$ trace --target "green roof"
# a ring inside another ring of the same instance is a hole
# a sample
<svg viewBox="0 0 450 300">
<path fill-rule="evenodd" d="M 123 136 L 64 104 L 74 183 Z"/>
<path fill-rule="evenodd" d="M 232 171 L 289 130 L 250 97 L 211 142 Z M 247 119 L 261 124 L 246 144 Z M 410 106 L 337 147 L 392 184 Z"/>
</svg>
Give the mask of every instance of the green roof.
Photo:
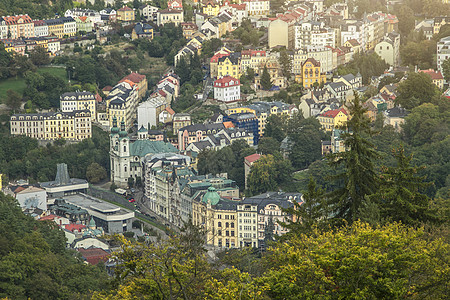
<svg viewBox="0 0 450 300">
<path fill-rule="evenodd" d="M 212 205 L 216 205 L 220 200 L 220 195 L 217 193 L 215 188 L 213 187 L 209 187 L 207 192 L 205 194 L 202 199 L 202 203 L 203 202 L 207 204 L 209 203 Z"/>
<path fill-rule="evenodd" d="M 130 155 L 135 156 L 144 157 L 149 154 L 168 153 L 178 153 L 178 149 L 171 144 L 172 143 L 168 143 L 161 141 L 139 140 L 137 140 L 130 145 Z"/>
</svg>

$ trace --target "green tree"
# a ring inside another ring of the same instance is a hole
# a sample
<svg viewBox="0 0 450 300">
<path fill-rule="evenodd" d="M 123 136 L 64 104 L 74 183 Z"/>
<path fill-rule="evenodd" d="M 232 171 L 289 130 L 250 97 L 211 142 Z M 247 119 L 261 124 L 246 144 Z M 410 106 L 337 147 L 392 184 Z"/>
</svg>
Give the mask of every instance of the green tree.
<svg viewBox="0 0 450 300">
<path fill-rule="evenodd" d="M 283 76 L 288 80 L 291 78 L 292 66 L 292 61 L 288 54 L 286 50 L 282 50 L 280 53 L 279 63 L 280 63 Z"/>
<path fill-rule="evenodd" d="M 427 74 L 421 72 L 417 73 L 409 72 L 406 80 L 400 82 L 397 89 L 398 95 L 395 99 L 396 103 L 407 109 L 411 109 L 420 105 L 426 102 L 435 102 L 438 96 L 438 91 L 437 87 L 433 83 L 431 77 Z"/>
<path fill-rule="evenodd" d="M 264 68 L 261 77 L 261 87 L 265 90 L 269 90 L 272 86 L 272 82 L 271 77 L 268 71 L 267 66 L 264 66 Z"/>
<path fill-rule="evenodd" d="M 105 168 L 99 165 L 98 163 L 94 162 L 87 167 L 86 173 L 86 177 L 89 182 L 93 183 L 97 183 L 99 182 L 107 177 L 107 174 Z"/>
<path fill-rule="evenodd" d="M 48 53 L 46 49 L 42 47 L 35 47 L 30 53 L 30 58 L 33 64 L 37 66 L 46 65 L 50 63 L 50 58 Z"/>
<path fill-rule="evenodd" d="M 267 118 L 266 123 L 267 121 L 266 126 L 264 132 L 264 137 L 269 137 L 273 138 L 279 142 L 281 142 L 286 136 L 286 121 L 284 116 L 278 115 L 271 115 Z"/>
<path fill-rule="evenodd" d="M 399 21 L 399 31 L 402 36 L 407 36 L 410 32 L 410 31 L 414 29 L 415 23 L 415 19 L 413 10 L 407 5 L 403 4 L 405 5 L 401 5 L 397 13 L 397 17 Z"/>
<path fill-rule="evenodd" d="M 359 221 L 336 230 L 322 232 L 316 229 L 313 234 L 292 235 L 288 242 L 283 241 L 273 247 L 266 260 L 270 268 L 254 283 L 265 284 L 266 294 L 273 299 L 296 299 L 300 296 L 306 299 L 399 299 L 406 298 L 429 299 L 446 299 L 449 287 L 449 265 L 450 249 L 449 244 L 439 239 L 432 241 L 425 240 L 423 229 L 416 230 L 397 223 L 374 227 Z"/>
<path fill-rule="evenodd" d="M 443 75 L 444 77 L 447 82 L 450 82 L 450 58 L 448 59 L 446 59 L 442 64 Z"/>
<path fill-rule="evenodd" d="M 424 189 L 431 184 L 424 182 L 425 176 L 416 176 L 420 169 L 411 165 L 412 155 L 405 155 L 403 145 L 392 151 L 397 163 L 396 167 L 383 167 L 381 176 L 379 189 L 371 198 L 379 203 L 383 217 L 389 220 L 394 221 L 401 222 L 408 225 L 419 225 L 425 222 L 437 222 L 436 213 L 430 209 L 430 200 L 428 196 L 420 193 L 420 189 Z"/>
<path fill-rule="evenodd" d="M 344 132 L 341 136 L 348 151 L 333 154 L 328 157 L 330 165 L 335 167 L 344 166 L 344 171 L 335 177 L 335 180 L 343 181 L 343 184 L 329 195 L 330 199 L 330 206 L 336 219 L 344 219 L 351 224 L 359 218 L 358 213 L 366 195 L 370 195 L 374 193 L 378 185 L 374 162 L 379 156 L 373 145 L 366 138 L 372 134 L 369 118 L 365 115 L 366 109 L 364 109 L 357 93 L 355 93 L 355 98 L 349 106 L 349 113 L 352 117 L 346 124 L 340 127 Z"/>
<path fill-rule="evenodd" d="M 258 147 L 258 152 L 264 155 L 268 154 L 272 154 L 279 153 L 280 149 L 280 143 L 275 139 L 271 137 L 264 137 L 259 140 Z"/>
<path fill-rule="evenodd" d="M 20 109 L 21 105 L 21 96 L 15 91 L 10 89 L 8 90 L 7 91 L 7 97 L 5 103 L 8 107 L 15 111 L 16 110 Z"/>
<path fill-rule="evenodd" d="M 323 228 L 327 218 L 326 205 L 324 195 L 325 193 L 323 189 L 317 186 L 316 181 L 311 177 L 310 177 L 307 190 L 303 195 L 301 200 L 297 201 L 293 201 L 294 206 L 283 211 L 292 216 L 292 219 L 286 223 L 281 225 L 289 229 L 288 235 L 295 234 L 309 234 L 313 232 L 315 228 Z"/>
</svg>

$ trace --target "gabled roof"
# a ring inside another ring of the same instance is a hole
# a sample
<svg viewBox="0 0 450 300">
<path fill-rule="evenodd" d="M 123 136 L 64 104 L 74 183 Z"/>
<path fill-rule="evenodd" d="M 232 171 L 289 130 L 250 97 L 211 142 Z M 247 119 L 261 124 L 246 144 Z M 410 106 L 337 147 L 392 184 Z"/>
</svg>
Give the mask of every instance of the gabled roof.
<svg viewBox="0 0 450 300">
<path fill-rule="evenodd" d="M 118 82 L 120 83 L 125 81 L 128 80 L 136 84 L 141 82 L 141 81 L 146 79 L 146 76 L 135 72 L 132 72 L 132 73 L 126 76 L 120 81 Z M 151 27 L 151 26 L 147 24 L 147 25 Z"/>
<path fill-rule="evenodd" d="M 229 76 L 224 76 L 214 81 L 214 87 L 223 87 L 238 86 L 240 85 L 240 81 L 237 79 L 233 77 Z"/>
<path fill-rule="evenodd" d="M 130 155 L 133 156 L 145 157 L 147 155 L 151 155 L 161 153 L 178 153 L 178 149 L 174 147 L 171 143 L 166 143 L 162 141 L 139 140 L 137 140 L 130 145 Z"/>
<path fill-rule="evenodd" d="M 361 44 L 355 39 L 351 39 L 346 41 L 347 42 L 353 47 L 358 46 Z"/>
<path fill-rule="evenodd" d="M 318 62 L 318 61 L 311 57 L 307 59 L 303 64 L 304 65 L 308 63 L 308 62 L 312 63 L 315 67 L 320 67 L 320 62 Z"/>
<path fill-rule="evenodd" d="M 348 115 L 345 109 L 344 108 L 340 108 L 340 109 L 333 110 L 329 110 L 321 114 L 321 116 L 333 118 L 335 118 L 338 113 L 342 112 L 346 115 Z"/>
<path fill-rule="evenodd" d="M 420 70 L 417 72 L 421 72 L 429 75 L 432 79 L 433 80 L 443 80 L 444 78 L 441 72 L 440 71 L 436 71 L 432 69 L 427 69 L 429 70 Z"/>
</svg>

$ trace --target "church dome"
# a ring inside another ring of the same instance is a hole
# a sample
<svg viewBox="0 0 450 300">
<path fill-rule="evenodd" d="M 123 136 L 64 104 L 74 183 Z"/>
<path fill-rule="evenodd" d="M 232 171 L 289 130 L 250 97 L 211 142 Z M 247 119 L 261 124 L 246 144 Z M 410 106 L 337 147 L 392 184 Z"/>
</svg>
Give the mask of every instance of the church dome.
<svg viewBox="0 0 450 300">
<path fill-rule="evenodd" d="M 216 205 L 220 200 L 220 195 L 219 195 L 214 187 L 209 187 L 207 192 L 205 194 L 202 199 L 203 202 L 207 204 L 209 203 L 212 205 Z"/>
</svg>

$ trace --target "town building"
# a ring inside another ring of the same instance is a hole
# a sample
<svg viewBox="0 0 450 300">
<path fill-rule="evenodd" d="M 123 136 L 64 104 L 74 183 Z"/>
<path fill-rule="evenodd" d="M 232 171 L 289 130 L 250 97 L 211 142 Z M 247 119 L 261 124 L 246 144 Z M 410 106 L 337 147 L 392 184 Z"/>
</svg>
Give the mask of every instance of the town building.
<svg viewBox="0 0 450 300">
<path fill-rule="evenodd" d="M 203 14 L 210 16 L 217 16 L 219 13 L 220 9 L 220 5 L 214 0 L 208 0 L 202 4 L 202 10 Z"/>
<path fill-rule="evenodd" d="M 218 78 L 220 79 L 215 80 L 213 85 L 214 87 L 214 100 L 226 103 L 232 103 L 241 100 L 240 93 L 240 81 L 234 77 L 228 76 L 223 77 Z"/>
<path fill-rule="evenodd" d="M 256 101 L 249 105 L 232 108 L 229 108 L 226 112 L 228 115 L 244 113 L 248 113 L 252 114 L 256 116 L 258 120 L 258 131 L 253 134 L 259 135 L 259 138 L 263 136 L 268 117 L 271 115 L 277 115 L 284 116 L 288 117 L 293 115 L 299 109 L 294 109 L 295 106 L 292 106 L 282 102 L 277 101 L 269 102 L 260 101 Z M 224 119 L 225 122 L 225 116 Z"/>
<path fill-rule="evenodd" d="M 78 17 L 87 17 L 92 23 L 92 25 L 102 23 L 101 13 L 97 11 L 90 9 L 76 8 L 72 8 L 74 9 L 69 9 L 64 13 L 64 17 L 71 17 L 75 19 Z"/>
<path fill-rule="evenodd" d="M 206 244 L 211 245 L 220 249 L 234 248 L 238 247 L 238 237 L 237 208 L 238 202 L 226 199 L 220 196 L 214 187 L 209 187 L 207 191 L 202 191 L 194 195 L 192 202 L 192 220 L 194 225 L 199 226 L 206 232 Z"/>
<path fill-rule="evenodd" d="M 265 64 L 267 60 L 267 58 L 266 51 L 260 50 L 242 50 L 241 53 L 240 70 L 242 74 L 245 74 L 248 68 L 250 68 L 254 70 L 257 70 L 260 66 Z"/>
<path fill-rule="evenodd" d="M 187 212 L 182 210 L 187 208 L 181 205 L 181 195 L 180 186 L 178 180 L 185 180 L 194 175 L 190 167 L 191 161 L 189 156 L 172 153 L 165 153 L 149 157 L 144 161 L 145 183 L 145 199 L 150 209 L 158 215 L 177 227 L 181 227 L 186 218 L 182 218 Z"/>
<path fill-rule="evenodd" d="M 59 38 L 63 38 L 64 36 L 64 23 L 59 19 L 49 19 L 43 21 L 47 24 L 48 30 L 48 34 L 51 35 L 57 36 Z M 76 25 L 75 23 L 75 27 L 76 29 Z"/>
<path fill-rule="evenodd" d="M 71 141 L 80 141 L 92 137 L 91 124 L 91 114 L 89 110 L 77 110 L 70 112 L 56 112 L 29 114 L 13 114 L 10 119 L 11 135 L 25 135 L 29 137 L 41 140 L 48 140 L 65 139 Z"/>
<path fill-rule="evenodd" d="M 385 62 L 391 66 L 396 67 L 399 65 L 400 53 L 400 35 L 395 32 L 391 32 L 384 37 L 383 41 L 379 42 L 375 47 L 375 51 Z"/>
<path fill-rule="evenodd" d="M 139 38 L 146 38 L 150 40 L 154 39 L 153 38 L 153 28 L 151 25 L 144 23 L 139 23 L 141 22 L 137 23 L 136 23 L 132 31 L 131 38 L 133 40 L 135 40 Z"/>
<path fill-rule="evenodd" d="M 93 23 L 91 19 L 89 17 L 85 16 L 80 16 L 82 17 L 75 17 L 76 24 L 76 28 L 77 32 L 84 33 L 89 33 L 93 31 Z"/>
<path fill-rule="evenodd" d="M 260 139 L 259 132 L 258 119 L 255 114 L 251 113 L 235 113 L 237 114 L 232 114 L 224 116 L 224 122 L 232 122 L 236 128 L 241 128 L 250 133 L 253 135 L 253 145 L 257 145 Z"/>
<path fill-rule="evenodd" d="M 450 59 L 450 35 L 439 40 L 437 44 L 437 68 L 441 73 L 442 75 L 443 71 L 442 65 L 444 61 Z"/>
<path fill-rule="evenodd" d="M 246 142 L 249 146 L 253 146 L 254 138 L 253 134 L 251 132 L 247 132 L 246 129 L 233 127 L 234 125 L 230 122 L 223 123 L 228 125 L 226 127 L 215 134 L 209 134 L 200 141 L 190 143 L 186 148 L 187 151 L 195 152 L 199 153 L 203 150 L 219 150 L 225 147 L 230 145 L 238 140 L 242 140 Z"/>
<path fill-rule="evenodd" d="M 175 10 L 183 10 L 183 7 L 182 0 L 169 0 L 167 3 L 167 5 L 168 9 Z"/>
<path fill-rule="evenodd" d="M 242 74 L 241 75 L 240 64 L 240 55 L 237 53 L 232 53 L 231 55 L 219 57 L 217 61 L 217 76 L 218 78 L 222 77 L 229 76 L 239 79 Z"/>
<path fill-rule="evenodd" d="M 202 141 L 208 135 L 213 134 L 217 134 L 221 130 L 225 128 L 221 122 L 220 124 L 194 124 L 178 129 L 178 148 L 181 152 L 181 150 L 186 150 L 186 149 L 190 143 Z"/>
<path fill-rule="evenodd" d="M 188 40 L 192 38 L 194 33 L 197 32 L 198 28 L 198 27 L 195 23 L 189 22 L 182 22 L 181 25 L 183 33 L 183 36 Z"/>
<path fill-rule="evenodd" d="M 117 17 L 116 17 L 118 21 L 128 22 L 136 20 L 135 19 L 135 14 L 134 10 L 126 6 L 123 6 L 123 7 L 117 10 Z"/>
<path fill-rule="evenodd" d="M 384 113 L 384 125 L 391 125 L 397 131 L 401 131 L 402 129 L 402 123 L 403 125 L 405 121 L 405 117 L 410 113 L 405 109 L 400 107 L 394 107 L 394 108 L 386 110 Z"/>
<path fill-rule="evenodd" d="M 193 123 L 192 122 L 190 114 L 184 113 L 176 113 L 175 115 L 174 113 L 172 120 L 172 124 L 173 134 L 178 135 L 178 131 L 182 128 L 189 126 Z"/>
<path fill-rule="evenodd" d="M 421 72 L 427 74 L 431 77 L 433 84 L 441 90 L 443 90 L 445 81 L 443 76 L 441 72 L 440 71 L 436 71 L 432 69 L 427 69 L 429 70 L 418 70 L 418 72 Z"/>
<path fill-rule="evenodd" d="M 13 193 L 11 193 L 18 202 L 20 207 L 24 210 L 32 210 L 39 209 L 43 211 L 43 212 L 47 211 L 47 194 L 45 190 L 41 188 L 31 185 L 20 185 L 16 186 L 11 186 L 7 188 Z"/>
<path fill-rule="evenodd" d="M 60 107 L 62 112 L 72 112 L 78 110 L 89 110 L 91 114 L 91 118 L 94 122 L 96 119 L 96 98 L 94 94 L 90 92 L 86 91 L 77 91 L 75 92 L 69 92 L 65 93 L 60 96 Z"/>
<path fill-rule="evenodd" d="M 92 216 L 97 226 L 102 228 L 105 232 L 110 234 L 126 232 L 132 230 L 132 221 L 135 215 L 133 211 L 128 210 L 113 204 L 85 194 L 80 193 L 80 194 L 65 196 L 63 199 L 68 203 L 78 207 L 87 211 L 90 216 Z"/>
<path fill-rule="evenodd" d="M 135 179 L 143 176 L 143 165 L 144 159 L 148 156 L 152 156 L 156 154 L 167 153 L 178 153 L 178 149 L 171 144 L 160 141 L 141 140 L 131 141 L 126 131 L 124 122 L 122 121 L 119 128 L 117 125 L 117 119 L 114 118 L 110 136 L 110 142 L 111 148 L 110 152 L 111 166 L 111 180 L 117 185 L 122 187 L 126 186 L 129 178 L 132 177 Z"/>
<path fill-rule="evenodd" d="M 137 84 L 129 80 L 125 80 L 125 81 L 118 83 L 109 93 L 105 100 L 106 104 L 109 123 L 112 128 L 113 123 L 113 119 L 116 118 L 120 122 L 124 122 L 126 130 L 128 130 L 132 127 L 137 116 L 137 106 L 139 101 Z"/>
<path fill-rule="evenodd" d="M 137 110 L 137 114 L 138 128 L 142 127 L 148 130 L 158 125 L 160 113 L 166 109 L 168 105 L 166 101 L 160 97 L 155 97 L 153 98 L 149 98 L 144 102 L 139 103 Z"/>
<path fill-rule="evenodd" d="M 335 45 L 335 33 L 333 29 L 325 27 L 325 25 L 323 22 L 311 21 L 304 21 L 294 27 L 294 48 L 299 49 L 310 46 L 314 46 L 327 47 L 325 46 L 334 47 Z"/>
<path fill-rule="evenodd" d="M 239 202 L 237 214 L 239 238 L 238 239 L 240 247 L 249 246 L 265 249 L 268 241 L 274 241 L 276 236 L 280 236 L 286 234 L 289 230 L 280 224 L 282 222 L 287 223 L 293 217 L 283 210 L 294 207 L 294 202 L 302 204 L 302 193 L 296 193 L 272 192 L 268 192 L 263 194 L 246 198 Z"/>
<path fill-rule="evenodd" d="M 339 108 L 341 109 L 327 111 L 321 114 L 317 117 L 322 127 L 325 131 L 331 131 L 341 125 L 343 125 L 347 122 L 348 118 L 348 114 L 344 108 Z"/>
<path fill-rule="evenodd" d="M 318 87 L 326 82 L 326 76 L 322 72 L 321 68 L 321 64 L 313 58 L 309 58 L 302 64 L 302 70 L 301 75 L 296 75 L 296 81 L 302 84 L 304 88 Z"/>
<path fill-rule="evenodd" d="M 139 8 L 140 16 L 144 18 L 146 21 L 150 21 L 154 23 L 158 22 L 157 21 L 157 13 L 159 9 L 158 7 L 149 5 L 150 4 L 145 4 L 140 7 Z"/>
<path fill-rule="evenodd" d="M 34 25 L 34 36 L 37 37 L 42 37 L 47 36 L 49 35 L 48 28 L 47 24 L 42 20 L 35 20 L 37 21 L 33 21 Z M 7 36 L 3 37 L 1 38 L 7 38 L 5 37 Z"/>
<path fill-rule="evenodd" d="M 320 63 L 321 72 L 327 73 L 330 72 L 338 66 L 334 64 L 334 58 L 335 54 L 330 47 L 308 47 L 296 50 L 293 55 L 292 62 L 292 73 L 295 75 L 302 75 L 302 66 L 308 58 L 312 58 L 316 60 L 316 61 Z"/>
<path fill-rule="evenodd" d="M 62 17 L 58 19 L 63 23 L 63 37 L 71 37 L 76 35 L 77 29 L 77 25 L 75 19 L 71 17 Z"/>
<path fill-rule="evenodd" d="M 60 198 L 64 196 L 69 195 L 80 193 L 85 193 L 89 187 L 88 183 L 85 179 L 71 178 L 69 176 L 67 166 L 64 162 L 60 164 L 57 164 L 57 171 L 56 176 L 54 181 L 44 182 L 39 183 L 41 188 L 45 189 L 48 199 Z"/>
<path fill-rule="evenodd" d="M 158 26 L 162 26 L 169 23 L 174 23 L 175 26 L 177 26 L 184 22 L 184 18 L 183 11 L 181 10 L 176 10 L 164 9 L 166 10 L 162 10 L 158 11 L 157 16 L 157 24 Z"/>
<path fill-rule="evenodd" d="M 137 85 L 138 97 L 140 99 L 142 99 L 145 95 L 148 89 L 148 83 L 146 77 L 146 75 L 140 74 L 136 72 L 132 72 L 126 76 L 119 81 L 119 83 L 126 82 L 128 81 L 133 83 Z"/>
<path fill-rule="evenodd" d="M 26 15 L 4 16 L 1 18 L 5 21 L 3 26 L 7 25 L 7 36 L 11 39 L 26 38 L 35 36 L 34 27 L 34 23 L 30 16 Z"/>
<path fill-rule="evenodd" d="M 259 17 L 268 16 L 270 11 L 270 1 L 268 0 L 243 0 L 242 2 L 246 4 L 246 9 L 249 17 Z"/>
</svg>

